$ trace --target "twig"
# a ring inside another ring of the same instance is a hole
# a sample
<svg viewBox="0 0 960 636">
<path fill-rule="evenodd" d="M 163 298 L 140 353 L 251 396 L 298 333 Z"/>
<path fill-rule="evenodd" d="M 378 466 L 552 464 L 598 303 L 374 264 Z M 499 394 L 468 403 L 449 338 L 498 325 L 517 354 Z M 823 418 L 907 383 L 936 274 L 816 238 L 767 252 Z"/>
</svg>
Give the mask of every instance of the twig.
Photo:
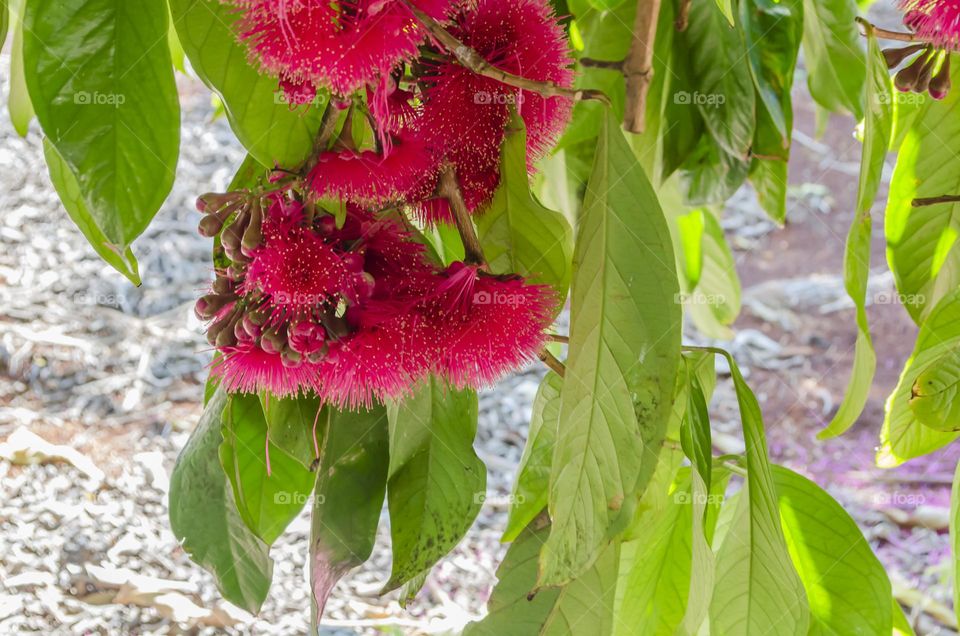
<svg viewBox="0 0 960 636">
<path fill-rule="evenodd" d="M 960 195 L 942 195 L 942 196 L 923 198 L 917 198 L 912 201 L 912 207 L 922 207 L 935 205 L 945 203 L 955 203 L 960 202 Z"/>
<path fill-rule="evenodd" d="M 401 0 L 436 40 L 445 48 L 465 67 L 475 73 L 521 89 L 535 92 L 547 97 L 562 96 L 576 101 L 591 100 L 599 101 L 607 105 L 611 105 L 610 99 L 603 91 L 591 89 L 576 89 L 564 87 L 551 82 L 544 82 L 532 80 L 501 70 L 492 65 L 476 51 L 461 41 L 430 16 L 411 4 L 410 0 Z"/>
<path fill-rule="evenodd" d="M 642 133 L 645 129 L 645 114 L 647 98 L 653 73 L 652 63 L 654 54 L 655 40 L 658 19 L 662 0 L 638 0 L 633 32 L 633 41 L 625 61 L 623 70 L 626 83 L 626 98 L 624 126 L 631 133 Z"/>
<path fill-rule="evenodd" d="M 570 341 L 569 336 L 566 336 L 558 334 L 548 334 L 548 341 L 564 344 L 569 344 Z"/>
<path fill-rule="evenodd" d="M 615 61 L 599 60 L 585 57 L 578 60 L 580 65 L 586 68 L 597 68 L 617 71 L 622 72 L 624 65 L 624 60 Z"/>
<path fill-rule="evenodd" d="M 311 155 L 303 164 L 300 174 L 304 176 L 308 175 L 319 162 L 319 156 L 327 150 L 330 141 L 335 131 L 339 116 L 339 111 L 332 103 L 328 103 L 322 117 L 320 128 L 314 141 L 314 145 Z"/>
<path fill-rule="evenodd" d="M 566 369 L 564 364 L 548 351 L 545 349 L 539 353 L 539 358 L 545 365 L 558 374 L 561 378 L 565 376 Z"/>
<path fill-rule="evenodd" d="M 457 229 L 463 243 L 465 251 L 465 262 L 468 264 L 485 266 L 486 262 L 481 245 L 476 233 L 470 214 L 465 202 L 456 177 L 454 165 L 447 165 L 441 174 L 438 194 L 448 200 L 451 208 Z"/>
<path fill-rule="evenodd" d="M 680 0 L 677 17 L 675 21 L 675 29 L 681 33 L 687 29 L 689 22 L 689 18 L 692 2 L 692 0 Z"/>
<path fill-rule="evenodd" d="M 856 22 L 864 28 L 864 37 L 872 30 L 877 37 L 883 39 L 907 42 L 912 42 L 921 41 L 914 34 L 887 30 L 876 26 L 861 17 L 856 17 Z"/>
</svg>

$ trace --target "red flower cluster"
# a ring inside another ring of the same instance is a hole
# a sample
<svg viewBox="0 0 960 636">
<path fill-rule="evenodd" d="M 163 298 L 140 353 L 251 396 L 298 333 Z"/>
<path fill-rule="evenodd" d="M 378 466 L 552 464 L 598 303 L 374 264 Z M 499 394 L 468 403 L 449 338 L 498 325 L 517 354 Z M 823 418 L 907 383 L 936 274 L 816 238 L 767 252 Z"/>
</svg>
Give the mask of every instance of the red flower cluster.
<svg viewBox="0 0 960 636">
<path fill-rule="evenodd" d="M 919 39 L 932 44 L 940 48 L 960 51 L 960 0 L 899 0 L 899 5 L 904 14 L 904 23 L 915 32 Z"/>
<path fill-rule="evenodd" d="M 493 277 L 460 262 L 444 269 L 429 258 L 425 247 L 414 239 L 399 217 L 375 214 L 350 204 L 340 228 L 333 216 L 308 209 L 289 190 L 281 189 L 262 197 L 245 193 L 202 196 L 200 208 L 207 214 L 200 227 L 206 235 L 221 233 L 222 253 L 213 291 L 197 302 L 196 315 L 210 322 L 208 337 L 219 353 L 212 370 L 229 392 L 267 392 L 282 396 L 311 391 L 338 407 L 369 407 L 374 401 L 401 397 L 428 374 L 436 374 L 458 387 L 478 387 L 490 383 L 533 358 L 541 349 L 558 300 L 551 288 L 527 284 L 518 277 Z"/>
<path fill-rule="evenodd" d="M 226 0 L 243 10 L 241 37 L 262 69 L 279 77 L 291 101 L 300 103 L 312 100 L 318 86 L 344 97 L 363 87 L 381 143 L 377 151 L 340 150 L 323 154 L 308 181 L 319 196 L 331 196 L 363 206 L 411 205 L 427 222 L 451 220 L 447 201 L 434 197 L 441 166 L 453 165 L 469 210 L 481 211 L 498 186 L 500 151 L 511 106 L 521 115 L 527 128 L 529 168 L 553 146 L 570 118 L 571 102 L 565 97 L 545 97 L 477 75 L 444 52 L 432 47 L 424 28 L 402 0 Z M 448 24 L 449 31 L 498 69 L 530 79 L 568 87 L 573 85 L 572 62 L 564 33 L 547 0 L 417 0 L 410 3 L 438 23 Z"/>
</svg>

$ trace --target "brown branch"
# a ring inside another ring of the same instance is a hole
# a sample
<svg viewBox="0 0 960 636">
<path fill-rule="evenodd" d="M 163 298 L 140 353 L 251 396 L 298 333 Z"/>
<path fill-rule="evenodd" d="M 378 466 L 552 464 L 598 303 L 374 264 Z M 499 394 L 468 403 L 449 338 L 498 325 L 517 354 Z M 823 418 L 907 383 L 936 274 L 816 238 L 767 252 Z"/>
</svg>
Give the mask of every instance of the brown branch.
<svg viewBox="0 0 960 636">
<path fill-rule="evenodd" d="M 689 18 L 692 2 L 692 0 L 680 0 L 678 12 L 675 22 L 675 29 L 681 33 L 687 29 L 689 22 Z"/>
<path fill-rule="evenodd" d="M 548 351 L 545 349 L 540 352 L 538 357 L 545 365 L 558 374 L 561 378 L 566 376 L 564 375 L 566 370 L 565 365 Z"/>
<path fill-rule="evenodd" d="M 913 34 L 888 30 L 876 26 L 861 17 L 857 17 L 856 22 L 865 29 L 862 35 L 865 36 L 872 31 L 877 37 L 883 39 L 907 42 L 916 42 L 921 40 Z"/>
<path fill-rule="evenodd" d="M 661 0 L 638 0 L 631 47 L 625 60 L 623 70 L 626 83 L 626 102 L 624 126 L 631 133 L 642 133 L 645 129 L 645 115 L 647 98 L 653 73 L 652 63 L 654 55 L 655 39 L 658 19 L 660 11 Z"/>
<path fill-rule="evenodd" d="M 402 0 L 406 6 L 424 26 L 433 37 L 437 41 L 445 48 L 466 68 L 475 73 L 514 87 L 535 92 L 547 97 L 559 96 L 566 97 L 575 101 L 592 100 L 598 101 L 611 106 L 610 98 L 600 90 L 567 88 L 552 82 L 540 82 L 509 73 L 493 66 L 475 50 L 468 46 L 448 31 L 438 22 L 415 6 L 408 0 Z"/>
<path fill-rule="evenodd" d="M 486 261 L 470 215 L 457 180 L 454 165 L 447 165 L 441 174 L 438 194 L 448 200 L 455 222 L 456 227 L 463 243 L 465 254 L 465 260 L 466 264 L 486 266 Z"/>
<path fill-rule="evenodd" d="M 912 207 L 923 207 L 946 203 L 956 203 L 960 202 L 960 195 L 942 195 L 942 196 L 923 198 L 917 198 L 912 201 Z"/>
<path fill-rule="evenodd" d="M 578 61 L 580 65 L 586 68 L 596 68 L 623 72 L 624 60 L 615 61 L 599 60 L 597 59 L 584 57 L 579 59 Z"/>
<path fill-rule="evenodd" d="M 557 334 L 548 334 L 547 338 L 549 341 L 558 343 L 563 344 L 569 344 L 570 340 L 568 336 Z"/>
</svg>

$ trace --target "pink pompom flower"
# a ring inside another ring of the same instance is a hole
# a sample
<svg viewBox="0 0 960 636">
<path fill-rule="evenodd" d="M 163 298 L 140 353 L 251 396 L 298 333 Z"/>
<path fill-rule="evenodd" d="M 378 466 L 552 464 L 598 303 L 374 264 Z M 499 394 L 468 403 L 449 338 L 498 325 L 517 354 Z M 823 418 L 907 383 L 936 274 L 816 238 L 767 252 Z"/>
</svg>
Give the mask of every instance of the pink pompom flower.
<svg viewBox="0 0 960 636">
<path fill-rule="evenodd" d="M 940 48 L 950 49 L 956 51 L 960 51 L 960 0 L 900 0 L 899 5 L 904 14 L 904 23 L 913 30 L 919 39 L 931 43 Z"/>
</svg>

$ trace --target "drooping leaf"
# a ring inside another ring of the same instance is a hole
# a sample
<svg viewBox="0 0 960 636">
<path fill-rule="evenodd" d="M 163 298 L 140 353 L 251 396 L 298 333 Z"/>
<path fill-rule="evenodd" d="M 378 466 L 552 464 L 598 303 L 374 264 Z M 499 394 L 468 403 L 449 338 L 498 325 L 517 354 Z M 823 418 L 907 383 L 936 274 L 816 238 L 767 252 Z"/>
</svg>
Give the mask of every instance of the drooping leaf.
<svg viewBox="0 0 960 636">
<path fill-rule="evenodd" d="M 229 398 L 223 390 L 217 391 L 206 406 L 200 422 L 178 457 L 171 476 L 169 498 L 169 512 L 172 531 L 192 560 L 213 574 L 219 590 L 226 600 L 253 613 L 257 613 L 268 592 L 272 576 L 273 563 L 268 554 L 269 547 L 249 530 L 239 514 L 232 490 L 218 460 L 218 449 L 221 443 L 221 417 Z"/>
<path fill-rule="evenodd" d="M 684 452 L 687 457 L 696 468 L 699 476 L 703 481 L 706 488 L 710 488 L 713 461 L 712 452 L 712 437 L 706 399 L 698 378 L 688 363 L 686 371 L 688 385 L 687 398 L 687 406 L 684 416 L 681 429 L 681 441 Z"/>
<path fill-rule="evenodd" d="M 804 32 L 802 41 L 810 93 L 819 105 L 831 112 L 850 112 L 859 121 L 863 116 L 862 94 L 866 76 L 866 63 L 856 22 L 857 6 L 855 0 L 804 0 Z"/>
<path fill-rule="evenodd" d="M 219 451 L 220 461 L 233 489 L 234 498 L 241 516 L 251 530 L 268 545 L 272 545 L 304 507 L 314 486 L 316 475 L 274 444 L 268 443 L 267 425 L 259 398 L 253 395 L 238 394 L 231 397 L 223 415 L 223 442 Z"/>
<path fill-rule="evenodd" d="M 180 40 L 193 68 L 208 87 L 219 95 L 224 105 L 231 127 L 244 147 L 262 164 L 269 167 L 277 165 L 290 168 L 298 166 L 311 152 L 325 105 L 324 100 L 319 99 L 304 112 L 303 108 L 291 109 L 283 97 L 276 79 L 260 73 L 248 63 L 246 50 L 237 42 L 234 25 L 239 15 L 219 0 L 170 0 L 170 7 Z"/>
<path fill-rule="evenodd" d="M 856 523 L 837 501 L 813 482 L 785 468 L 773 467 L 773 474 L 779 500 L 780 513 L 791 558 L 803 582 L 811 616 L 811 634 L 835 635 L 844 634 L 890 634 L 892 629 L 891 586 L 883 566 L 874 554 Z"/>
<path fill-rule="evenodd" d="M 747 179 L 752 163 L 748 160 L 737 157 L 720 148 L 708 135 L 701 135 L 697 145 L 685 160 L 680 169 L 680 179 L 684 200 L 687 205 L 696 206 L 723 204 L 738 190 Z"/>
<path fill-rule="evenodd" d="M 472 447 L 477 428 L 478 400 L 474 391 L 457 391 L 432 378 L 417 389 L 414 395 L 400 403 L 388 404 L 390 431 L 390 456 L 388 496 L 393 544 L 393 570 L 384 590 L 395 589 L 431 567 L 459 542 L 472 524 L 483 502 L 486 490 L 486 469 Z"/>
<path fill-rule="evenodd" d="M 120 0 L 29 0 L 24 15 L 24 71 L 31 102 L 45 134 L 75 177 L 93 222 L 120 253 L 145 230 L 172 188 L 179 149 L 180 129 L 179 105 L 169 48 L 165 44 L 169 24 L 167 6 L 162 0 L 146 0 L 134 4 Z"/>
<path fill-rule="evenodd" d="M 551 370 L 541 384 L 534 401 L 527 443 L 520 464 L 512 495 L 512 502 L 506 529 L 502 538 L 504 542 L 514 541 L 519 535 L 547 505 L 552 454 L 560 415 L 560 399 L 563 382 L 563 378 Z"/>
<path fill-rule="evenodd" d="M 695 467 L 691 471 L 691 571 L 686 607 L 678 632 L 692 636 L 699 633 L 701 626 L 707 618 L 715 582 L 716 572 L 715 555 L 710 544 L 716 520 L 716 514 L 709 514 L 712 509 L 719 509 L 719 503 L 723 498 L 723 492 L 728 480 L 728 475 L 722 475 L 714 490 L 703 480 L 700 469 Z"/>
<path fill-rule="evenodd" d="M 876 368 L 876 356 L 871 338 L 866 310 L 866 298 L 868 289 L 872 227 L 871 208 L 879 187 L 884 163 L 892 131 L 891 91 L 888 70 L 876 38 L 871 31 L 868 46 L 868 81 L 866 85 L 866 109 L 863 148 L 860 172 L 856 214 L 847 238 L 845 257 L 845 283 L 848 294 L 856 305 L 858 330 L 853 367 L 842 404 L 828 427 L 819 436 L 821 440 L 842 434 L 856 422 L 865 407 Z"/>
<path fill-rule="evenodd" d="M 561 399 L 561 411 L 551 470 L 549 508 L 553 526 L 541 556 L 541 585 L 562 585 L 586 569 L 600 553 L 621 514 L 628 523 L 636 500 L 653 474 L 672 405 L 673 391 L 679 363 L 680 327 L 677 274 L 669 230 L 655 194 L 640 164 L 636 161 L 617 121 L 608 117 L 597 149 L 593 175 L 588 183 L 576 252 L 571 304 L 571 339 Z"/>
<path fill-rule="evenodd" d="M 385 494 L 389 456 L 389 439 L 386 410 L 380 406 L 371 411 L 353 412 L 327 411 L 327 419 L 324 425 L 324 440 L 313 504 L 310 556 L 311 577 L 315 615 L 320 616 L 328 596 L 339 579 L 351 569 L 364 563 L 372 553 Z"/>
<path fill-rule="evenodd" d="M 573 230 L 561 213 L 546 208 L 537 201 L 530 192 L 526 158 L 526 135 L 521 118 L 513 117 L 509 125 L 502 152 L 501 183 L 487 212 L 477 218 L 478 236 L 493 274 L 520 274 L 531 279 L 533 283 L 550 285 L 556 290 L 561 303 L 565 300 L 570 282 L 573 253 Z"/>
<path fill-rule="evenodd" d="M 741 29 L 732 27 L 715 4 L 710 2 L 693 2 L 690 7 L 689 24 L 684 36 L 697 89 L 694 93 L 687 95 L 688 102 L 697 106 L 709 131 L 722 149 L 736 158 L 745 159 L 753 143 L 757 107 L 754 86 L 749 64 L 745 63 L 748 51 Z"/>
<path fill-rule="evenodd" d="M 43 145 L 45 159 L 50 175 L 51 181 L 67 213 L 99 256 L 134 284 L 139 286 L 141 282 L 136 258 L 129 246 L 121 252 L 117 251 L 95 223 L 81 195 L 77 180 L 55 148 L 48 140 L 44 139 Z"/>
<path fill-rule="evenodd" d="M 323 433 L 320 424 L 325 421 L 321 401 L 315 397 L 297 397 L 279 398 L 273 395 L 262 398 L 263 411 L 267 426 L 270 443 L 297 461 L 305 468 L 310 468 L 318 457 L 319 436 Z"/>
<path fill-rule="evenodd" d="M 913 414 L 920 423 L 937 431 L 950 432 L 960 431 L 960 400 L 957 399 L 960 386 L 960 348 L 955 348 L 931 362 L 917 377 L 914 383 L 910 405 Z"/>
<path fill-rule="evenodd" d="M 954 90 L 942 101 L 929 100 L 927 105 L 913 121 L 900 147 L 890 187 L 884 225 L 886 234 L 888 262 L 895 278 L 901 300 L 918 325 L 946 292 L 954 288 L 959 283 L 960 253 L 955 249 L 960 231 L 960 203 L 943 203 L 918 207 L 913 206 L 913 199 L 960 194 L 960 173 L 955 169 L 954 161 L 960 150 L 960 92 Z M 951 75 L 955 86 L 960 82 L 960 56 L 952 55 Z"/>
<path fill-rule="evenodd" d="M 717 581 L 711 605 L 710 618 L 710 633 L 772 633 L 787 635 L 806 636 L 810 618 L 804 586 L 790 558 L 781 524 L 774 481 L 768 457 L 761 410 L 758 402 L 732 357 L 728 355 L 742 421 L 746 450 L 747 478 L 731 528 L 718 553 L 716 575 Z"/>
<path fill-rule="evenodd" d="M 0 0 L 0 49 L 2 49 L 5 43 L 9 28 L 10 20 L 10 13 L 8 4 L 8 0 Z"/>
<path fill-rule="evenodd" d="M 12 31 L 10 57 L 10 77 L 8 101 L 8 109 L 11 122 L 18 134 L 22 137 L 26 137 L 29 128 L 29 124 L 35 115 L 26 84 L 24 72 L 23 47 L 23 11 L 26 0 L 11 0 L 9 5 Z"/>
<path fill-rule="evenodd" d="M 901 374 L 899 382 L 887 401 L 885 418 L 881 433 L 881 446 L 877 455 L 877 465 L 884 467 L 894 467 L 912 458 L 929 453 L 944 446 L 957 438 L 959 433 L 938 431 L 922 424 L 917 418 L 910 404 L 918 377 L 933 364 L 948 355 L 955 356 L 960 349 L 960 288 L 944 297 L 932 311 L 920 329 L 914 349 Z"/>
</svg>

